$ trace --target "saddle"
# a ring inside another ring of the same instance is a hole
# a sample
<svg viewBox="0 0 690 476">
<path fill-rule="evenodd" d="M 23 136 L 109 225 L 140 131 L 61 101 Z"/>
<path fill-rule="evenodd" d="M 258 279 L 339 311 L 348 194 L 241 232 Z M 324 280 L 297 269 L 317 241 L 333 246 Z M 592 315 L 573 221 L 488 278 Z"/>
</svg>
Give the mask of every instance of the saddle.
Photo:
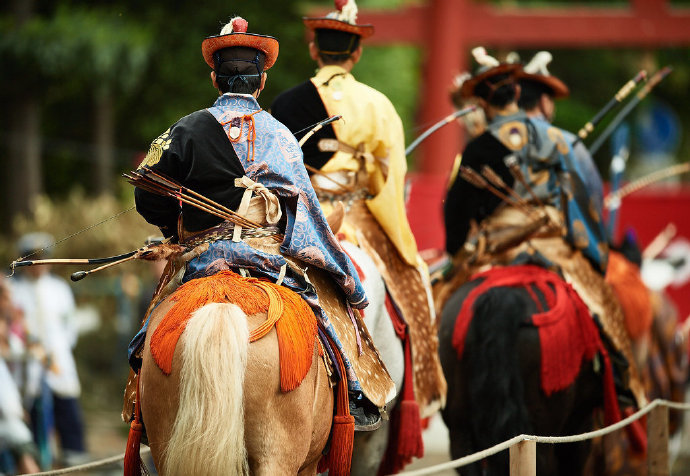
<svg viewBox="0 0 690 476">
<path fill-rule="evenodd" d="M 266 311 L 274 316 L 267 321 L 266 332 L 275 324 L 279 334 L 279 340 L 288 343 L 295 338 L 294 332 L 283 338 L 284 330 L 296 327 L 313 328 L 313 334 L 303 335 L 297 340 L 305 344 L 303 352 L 307 352 L 310 363 L 316 329 L 316 318 L 312 310 L 302 298 L 285 287 L 254 278 L 244 278 L 234 273 L 226 271 L 203 278 L 195 279 L 180 285 L 187 263 L 208 249 L 208 243 L 202 243 L 188 252 L 179 246 L 175 253 L 171 253 L 147 313 L 147 317 L 156 306 L 168 297 L 182 303 L 175 312 L 176 316 L 168 325 L 172 330 L 169 336 L 160 340 L 176 340 L 184 327 L 180 322 L 184 322 L 195 309 L 208 302 L 232 302 L 239 305 L 248 315 Z M 328 316 L 359 379 L 364 394 L 377 408 L 385 409 L 386 405 L 395 396 L 395 387 L 374 345 L 371 337 L 359 313 L 346 306 L 344 297 L 326 273 L 316 269 L 308 269 L 297 260 L 287 259 L 290 269 L 304 278 L 315 287 L 321 307 Z M 299 348 L 281 354 L 281 387 L 286 392 L 296 387 L 310 368 L 304 367 L 307 357 L 303 356 L 297 359 L 301 364 L 298 371 L 292 370 L 284 377 L 287 383 L 283 385 L 282 357 L 292 360 L 291 354 Z M 129 422 L 133 415 L 137 384 L 137 376 L 130 368 L 130 374 L 126 385 L 122 415 L 123 421 Z M 243 240 L 253 248 L 273 254 L 279 254 L 279 244 L 269 237 L 247 237 Z M 295 323 L 288 323 L 280 317 L 281 312 L 275 308 L 276 301 L 289 302 L 293 310 L 290 314 L 302 317 Z M 167 368 L 166 363 L 175 347 L 169 343 L 160 350 L 157 360 L 163 371 Z M 331 375 L 333 362 L 328 362 L 327 367 Z"/>
<path fill-rule="evenodd" d="M 289 266 L 292 271 L 304 277 L 314 287 L 319 298 L 319 304 L 329 318 L 338 336 L 362 388 L 364 394 L 377 408 L 385 409 L 387 403 L 391 401 L 395 395 L 395 387 L 366 327 L 359 312 L 347 306 L 341 292 L 330 277 L 324 271 L 314 268 L 308 269 L 296 259 L 286 257 Z M 269 253 L 275 254 L 279 253 L 279 244 L 265 239 L 247 239 L 247 243 L 256 249 Z M 353 325 L 356 332 L 352 332 Z"/>
<path fill-rule="evenodd" d="M 528 257 L 532 257 L 559 271 L 584 302 L 592 314 L 596 314 L 601 324 L 603 332 L 613 345 L 625 358 L 629 365 L 624 377 L 639 407 L 645 406 L 647 400 L 634 357 L 630 338 L 627 332 L 624 315 L 619 301 L 613 289 L 601 273 L 596 270 L 580 250 L 576 249 L 565 240 L 563 213 L 550 206 L 539 207 L 541 217 L 546 217 L 540 226 L 532 226 L 538 219 L 526 220 L 525 213 L 511 206 L 501 206 L 471 232 L 465 245 L 453 259 L 456 266 L 455 275 L 437 289 L 436 304 L 441 307 L 454 291 L 472 275 L 496 266 L 508 266 Z M 506 235 L 511 235 L 510 239 L 506 240 Z"/>
</svg>

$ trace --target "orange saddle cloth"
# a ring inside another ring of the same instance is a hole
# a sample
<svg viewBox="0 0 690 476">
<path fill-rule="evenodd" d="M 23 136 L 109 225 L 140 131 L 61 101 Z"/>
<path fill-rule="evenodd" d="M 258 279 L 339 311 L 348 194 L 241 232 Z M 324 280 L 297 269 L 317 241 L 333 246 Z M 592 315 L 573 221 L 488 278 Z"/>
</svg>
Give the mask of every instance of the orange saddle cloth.
<svg viewBox="0 0 690 476">
<path fill-rule="evenodd" d="M 246 278 L 231 271 L 223 271 L 210 276 L 189 281 L 180 287 L 168 299 L 174 303 L 152 335 L 151 342 L 151 352 L 159 368 L 167 375 L 172 371 L 172 361 L 176 345 L 193 312 L 207 304 L 214 303 L 232 303 L 241 308 L 248 316 L 263 313 L 267 314 L 267 320 L 250 334 L 250 343 L 266 335 L 275 324 L 279 346 L 281 391 L 288 392 L 298 387 L 311 367 L 317 330 L 316 317 L 308 304 L 297 294 L 287 288 L 265 280 L 250 277 Z"/>
</svg>

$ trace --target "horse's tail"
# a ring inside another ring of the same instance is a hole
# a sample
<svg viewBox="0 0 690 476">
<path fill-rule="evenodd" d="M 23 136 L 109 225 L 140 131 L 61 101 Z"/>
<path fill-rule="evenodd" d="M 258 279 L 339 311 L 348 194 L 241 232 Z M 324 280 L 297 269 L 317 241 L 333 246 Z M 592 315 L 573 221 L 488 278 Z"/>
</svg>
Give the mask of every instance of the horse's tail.
<svg viewBox="0 0 690 476">
<path fill-rule="evenodd" d="M 248 473 L 247 457 L 244 439 L 244 414 L 243 401 L 244 379 L 249 341 L 249 332 L 245 313 L 237 305 L 215 303 L 202 306 L 191 316 L 181 337 L 182 349 L 181 353 L 180 388 L 178 412 L 165 455 L 165 467 L 169 475 L 209 474 L 209 468 L 218 468 L 217 474 L 233 474 L 240 475 Z"/>
<path fill-rule="evenodd" d="M 524 290 L 505 287 L 488 289 L 475 302 L 473 316 L 466 338 L 463 354 L 463 363 L 469 376 L 468 398 L 473 417 L 471 419 L 473 439 L 478 448 L 487 448 L 522 433 L 529 433 L 530 427 L 529 418 L 524 396 L 524 386 L 521 375 L 517 341 L 520 325 L 530 313 L 531 302 Z M 507 463 L 505 452 L 501 452 L 500 456 L 492 461 L 501 465 Z M 537 340 L 535 352 L 539 352 Z"/>
</svg>

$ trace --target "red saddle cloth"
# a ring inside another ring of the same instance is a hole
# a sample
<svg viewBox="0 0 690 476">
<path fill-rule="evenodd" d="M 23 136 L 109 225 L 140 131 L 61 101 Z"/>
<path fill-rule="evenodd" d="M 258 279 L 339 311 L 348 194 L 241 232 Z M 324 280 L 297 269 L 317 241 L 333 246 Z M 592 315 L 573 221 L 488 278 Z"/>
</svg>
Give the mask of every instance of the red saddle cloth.
<svg viewBox="0 0 690 476">
<path fill-rule="evenodd" d="M 601 339 L 598 329 L 591 316 L 588 308 L 572 287 L 554 272 L 532 265 L 496 267 L 472 276 L 471 280 L 484 279 L 481 283 L 470 292 L 464 302 L 456 321 L 452 343 L 461 359 L 465 340 L 473 314 L 473 308 L 477 298 L 490 288 L 499 287 L 520 287 L 528 291 L 540 312 L 531 315 L 531 323 L 538 328 L 541 352 L 541 382 L 543 391 L 548 395 L 554 392 L 565 389 L 573 383 L 580 371 L 583 361 L 591 361 L 598 351 L 602 359 L 604 374 L 604 404 L 607 424 L 619 421 L 621 417 L 616 395 L 610 359 Z M 535 287 L 543 296 L 547 309 L 543 309 L 534 289 Z"/>
</svg>

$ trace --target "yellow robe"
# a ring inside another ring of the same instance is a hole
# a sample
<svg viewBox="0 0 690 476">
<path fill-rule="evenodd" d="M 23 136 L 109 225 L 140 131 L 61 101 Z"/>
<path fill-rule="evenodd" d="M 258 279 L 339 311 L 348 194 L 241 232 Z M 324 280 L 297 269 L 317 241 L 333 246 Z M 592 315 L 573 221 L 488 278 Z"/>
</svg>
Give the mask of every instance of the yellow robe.
<svg viewBox="0 0 690 476">
<path fill-rule="evenodd" d="M 406 215 L 404 195 L 405 175 L 407 170 L 402 122 L 390 100 L 380 92 L 355 80 L 353 76 L 340 66 L 330 65 L 322 68 L 311 80 L 316 87 L 329 115 L 341 115 L 342 119 L 333 123 L 335 134 L 339 141 L 355 148 L 364 143 L 365 151 L 374 155 L 375 161 L 366 165 L 370 180 L 370 192 L 374 197 L 366 202 L 369 209 L 405 261 L 411 265 L 418 266 L 421 260 L 418 256 L 416 242 L 410 228 Z M 348 152 L 338 151 L 322 168 L 322 172 L 347 171 L 357 171 L 361 163 Z"/>
</svg>

